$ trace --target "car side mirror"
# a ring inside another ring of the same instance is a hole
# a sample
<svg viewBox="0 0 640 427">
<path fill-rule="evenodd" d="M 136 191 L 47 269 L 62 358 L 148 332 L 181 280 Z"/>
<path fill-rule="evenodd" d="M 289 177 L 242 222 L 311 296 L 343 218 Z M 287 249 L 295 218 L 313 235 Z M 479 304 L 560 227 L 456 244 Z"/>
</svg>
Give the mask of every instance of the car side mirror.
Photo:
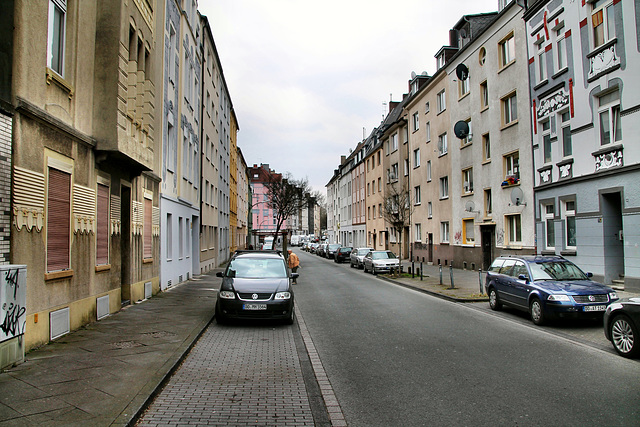
<svg viewBox="0 0 640 427">
<path fill-rule="evenodd" d="M 221 272 L 217 272 L 216 275 L 218 277 L 223 277 L 223 273 Z"/>
<path fill-rule="evenodd" d="M 522 280 L 528 283 L 529 281 L 528 277 L 526 275 L 522 274 L 521 273 L 518 277 L 519 280 Z"/>
<path fill-rule="evenodd" d="M 591 272 L 587 272 L 586 274 L 588 278 L 592 278 L 593 277 L 593 273 Z"/>
</svg>

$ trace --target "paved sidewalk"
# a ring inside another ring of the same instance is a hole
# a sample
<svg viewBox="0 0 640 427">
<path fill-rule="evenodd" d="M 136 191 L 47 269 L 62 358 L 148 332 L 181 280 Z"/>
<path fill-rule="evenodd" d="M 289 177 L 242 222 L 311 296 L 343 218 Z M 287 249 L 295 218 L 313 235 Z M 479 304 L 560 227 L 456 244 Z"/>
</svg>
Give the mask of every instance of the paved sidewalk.
<svg viewBox="0 0 640 427">
<path fill-rule="evenodd" d="M 160 293 L 147 301 L 127 307 L 103 320 L 88 325 L 26 355 L 24 363 L 0 373 L 0 426 L 91 426 L 128 425 L 146 405 L 167 376 L 173 371 L 213 318 L 216 294 L 219 283 L 214 271 Z"/>
</svg>

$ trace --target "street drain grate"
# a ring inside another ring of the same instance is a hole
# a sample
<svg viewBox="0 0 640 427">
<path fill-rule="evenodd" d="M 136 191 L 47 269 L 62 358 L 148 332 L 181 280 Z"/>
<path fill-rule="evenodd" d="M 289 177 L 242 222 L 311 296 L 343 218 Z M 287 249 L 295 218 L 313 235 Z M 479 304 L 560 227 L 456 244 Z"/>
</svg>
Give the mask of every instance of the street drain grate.
<svg viewBox="0 0 640 427">
<path fill-rule="evenodd" d="M 157 331 L 153 332 L 150 332 L 142 334 L 143 335 L 149 337 L 155 338 L 159 338 L 174 337 L 176 334 L 164 331 Z"/>
<path fill-rule="evenodd" d="M 122 342 L 111 343 L 110 346 L 117 349 L 122 349 L 133 348 L 143 346 L 143 344 L 133 341 L 120 341 Z"/>
</svg>

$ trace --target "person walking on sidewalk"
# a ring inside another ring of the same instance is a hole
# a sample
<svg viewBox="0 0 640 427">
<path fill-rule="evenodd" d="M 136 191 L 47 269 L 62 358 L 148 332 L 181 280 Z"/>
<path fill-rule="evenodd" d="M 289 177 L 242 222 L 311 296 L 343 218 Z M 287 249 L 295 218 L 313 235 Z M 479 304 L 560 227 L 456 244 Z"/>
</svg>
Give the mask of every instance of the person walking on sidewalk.
<svg viewBox="0 0 640 427">
<path fill-rule="evenodd" d="M 288 265 L 292 272 L 295 273 L 297 272 L 299 265 L 299 259 L 297 255 L 290 250 L 288 250 Z M 297 284 L 297 282 L 295 278 L 293 280 L 293 284 Z"/>
</svg>

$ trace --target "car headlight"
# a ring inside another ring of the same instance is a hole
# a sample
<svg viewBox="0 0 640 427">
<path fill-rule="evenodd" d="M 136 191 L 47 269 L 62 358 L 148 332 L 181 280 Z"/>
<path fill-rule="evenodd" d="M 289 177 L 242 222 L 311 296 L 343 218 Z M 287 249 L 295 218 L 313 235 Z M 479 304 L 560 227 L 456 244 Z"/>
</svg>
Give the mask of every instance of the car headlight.
<svg viewBox="0 0 640 427">
<path fill-rule="evenodd" d="M 617 293 L 615 292 L 610 292 L 609 295 L 609 299 L 610 301 L 618 299 Z"/>
<path fill-rule="evenodd" d="M 289 292 L 279 292 L 275 294 L 275 300 L 286 300 L 291 298 L 291 293 Z"/>
<path fill-rule="evenodd" d="M 220 291 L 219 296 L 224 299 L 235 299 L 235 293 L 231 291 Z"/>
<path fill-rule="evenodd" d="M 569 302 L 570 300 L 569 296 L 568 295 L 560 294 L 553 294 L 548 297 L 549 302 L 550 301 L 562 301 Z"/>
</svg>

